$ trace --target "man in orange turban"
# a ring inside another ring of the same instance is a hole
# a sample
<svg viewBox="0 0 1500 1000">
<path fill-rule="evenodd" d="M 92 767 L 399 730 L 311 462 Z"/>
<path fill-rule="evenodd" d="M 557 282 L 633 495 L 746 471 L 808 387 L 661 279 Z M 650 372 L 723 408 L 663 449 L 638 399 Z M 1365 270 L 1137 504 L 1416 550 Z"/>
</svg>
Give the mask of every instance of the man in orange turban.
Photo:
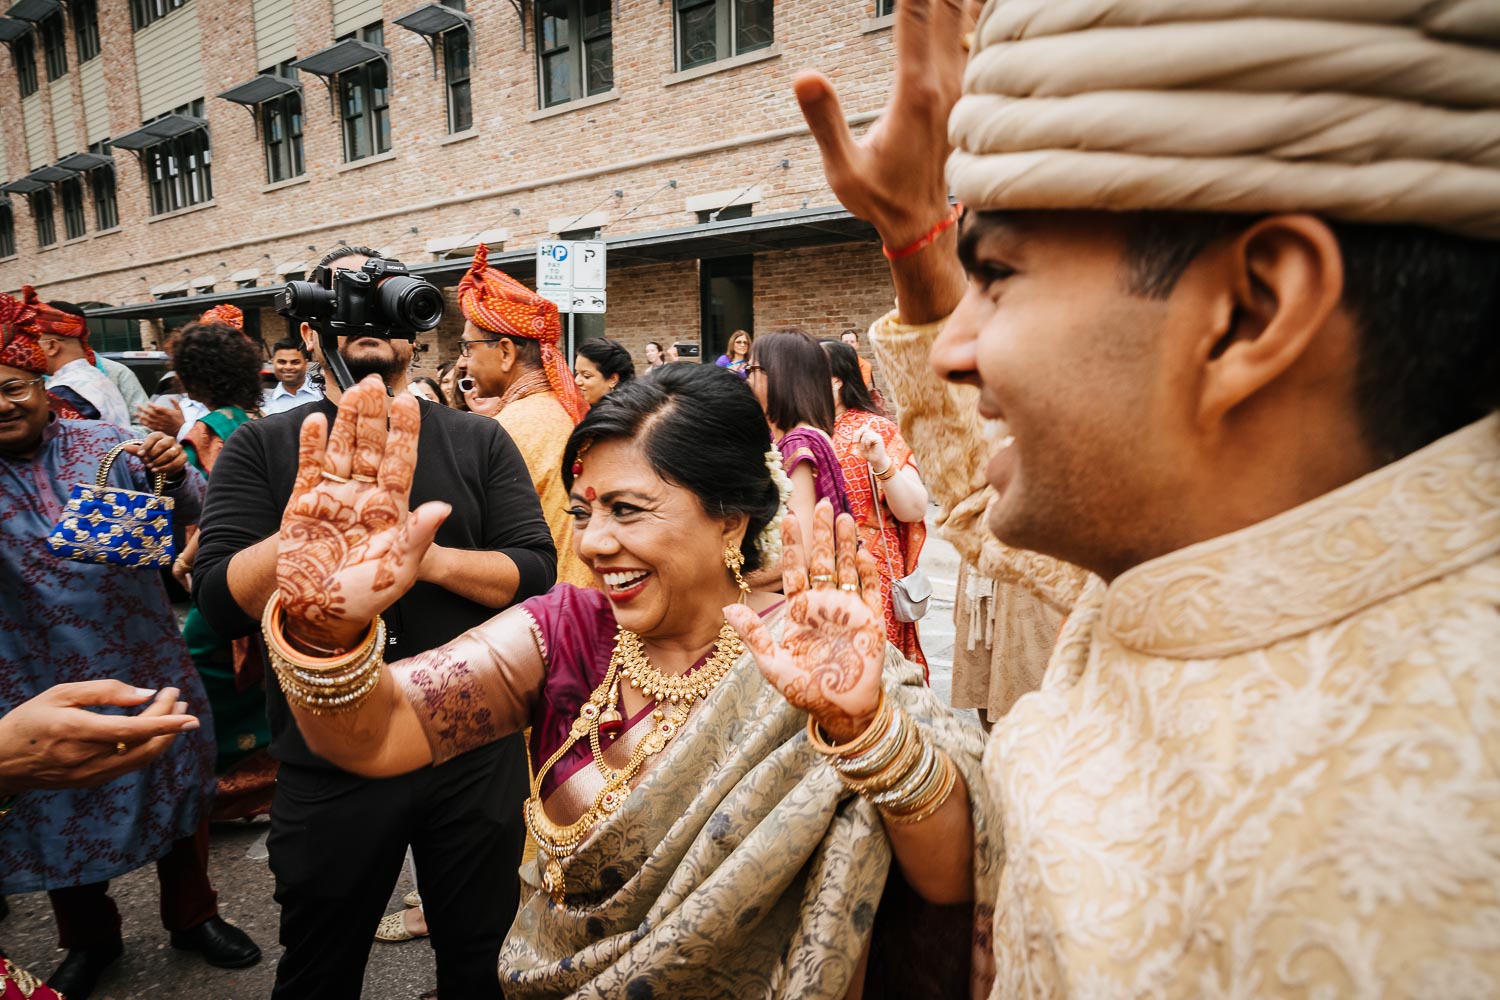
<svg viewBox="0 0 1500 1000">
<path fill-rule="evenodd" d="M 244 329 L 244 315 L 241 309 L 231 304 L 221 303 L 215 305 L 200 315 L 200 322 L 215 322 L 227 325 L 243 333 Z"/>
<path fill-rule="evenodd" d="M 22 300 L 0 295 L 0 321 L 35 339 L 44 357 L 49 375 L 47 385 L 48 391 L 67 400 L 86 416 L 100 419 L 126 429 L 131 429 L 130 413 L 124 397 L 105 373 L 95 366 L 96 356 L 89 344 L 87 326 L 82 315 L 55 308 L 41 301 L 34 287 L 26 284 L 22 289 Z"/>
<path fill-rule="evenodd" d="M 562 454 L 569 436 L 588 409 L 557 347 L 563 331 L 556 305 L 487 264 L 488 248 L 480 243 L 471 266 L 458 286 L 459 303 L 466 321 L 460 342 L 461 354 L 469 358 L 468 370 L 483 395 L 501 399 L 497 419 L 517 444 L 529 470 L 558 553 L 558 581 L 591 587 L 594 577 L 574 552 L 568 496 L 561 479 Z"/>
</svg>

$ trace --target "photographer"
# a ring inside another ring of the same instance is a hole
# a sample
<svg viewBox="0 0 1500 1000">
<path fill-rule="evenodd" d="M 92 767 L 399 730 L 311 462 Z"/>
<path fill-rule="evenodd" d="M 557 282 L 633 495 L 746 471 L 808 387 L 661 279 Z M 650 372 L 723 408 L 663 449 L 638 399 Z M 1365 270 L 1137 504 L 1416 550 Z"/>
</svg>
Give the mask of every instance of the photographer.
<svg viewBox="0 0 1500 1000">
<path fill-rule="evenodd" d="M 519 736 L 427 769 L 391 779 L 369 780 L 341 771 L 308 750 L 274 677 L 267 677 L 273 754 L 281 763 L 268 842 L 285 948 L 273 997 L 337 1000 L 359 996 L 369 948 L 410 842 L 421 876 L 441 995 L 450 997 L 499 997 L 496 958 L 520 897 L 517 871 L 524 836 L 520 808 L 528 787 L 525 751 Z M 389 613 L 388 655 L 408 656 L 436 647 L 490 618 L 494 610 L 548 590 L 555 577 L 555 552 L 521 456 L 500 424 L 424 402 L 411 503 L 441 500 L 453 507 L 421 567 L 418 583 Z M 250 635 L 274 589 L 278 529 L 295 484 L 300 437 L 314 437 L 331 424 L 344 392 L 330 377 L 324 399 L 247 425 L 228 442 L 217 461 L 204 515 L 194 594 L 199 609 L 222 636 Z M 405 393 L 412 341 L 357 333 L 338 338 L 338 352 L 354 379 L 377 377 L 392 392 Z M 366 248 L 340 247 L 319 262 L 332 279 L 339 269 L 359 270 L 380 255 Z M 306 321 L 300 329 L 309 353 L 332 373 L 317 334 Z M 377 519 L 381 511 L 350 509 L 351 520 Z M 356 475 L 374 475 L 355 456 Z"/>
</svg>

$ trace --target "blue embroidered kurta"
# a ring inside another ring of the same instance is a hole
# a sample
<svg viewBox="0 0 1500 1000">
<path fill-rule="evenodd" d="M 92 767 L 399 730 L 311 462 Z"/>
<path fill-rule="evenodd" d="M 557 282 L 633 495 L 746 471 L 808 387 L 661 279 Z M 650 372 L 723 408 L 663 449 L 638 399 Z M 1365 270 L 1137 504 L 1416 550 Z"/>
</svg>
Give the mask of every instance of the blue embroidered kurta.
<svg viewBox="0 0 1500 1000">
<path fill-rule="evenodd" d="M 166 853 L 173 841 L 193 833 L 213 791 L 214 740 L 207 700 L 179 632 L 159 571 L 64 560 L 48 552 L 43 542 L 59 518 L 74 483 L 94 483 L 101 461 L 114 445 L 131 439 L 130 433 L 105 422 L 52 420 L 35 455 L 27 460 L 0 455 L 0 712 L 5 712 L 57 683 L 110 678 L 144 688 L 178 687 L 203 728 L 183 734 L 150 767 L 93 789 L 24 792 L 0 829 L 0 893 L 7 894 L 91 884 L 134 870 Z M 184 484 L 171 493 L 177 525 L 197 522 L 205 489 L 204 480 L 190 467 Z M 109 485 L 149 492 L 151 488 L 142 462 L 124 454 L 113 466 Z"/>
</svg>

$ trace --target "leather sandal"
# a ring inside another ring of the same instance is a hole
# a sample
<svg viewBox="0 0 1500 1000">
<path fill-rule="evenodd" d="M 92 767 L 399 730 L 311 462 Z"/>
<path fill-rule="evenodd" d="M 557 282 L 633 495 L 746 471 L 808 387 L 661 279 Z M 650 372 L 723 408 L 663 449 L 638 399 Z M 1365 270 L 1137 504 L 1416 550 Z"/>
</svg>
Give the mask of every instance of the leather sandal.
<svg viewBox="0 0 1500 1000">
<path fill-rule="evenodd" d="M 417 890 L 413 890 L 406 893 L 403 897 L 403 903 L 406 907 L 411 908 L 421 907 L 422 903 L 421 896 Z"/>
<path fill-rule="evenodd" d="M 411 940 L 418 936 L 414 934 L 406 928 L 404 920 L 404 910 L 384 916 L 376 927 L 375 940 L 390 943 L 397 943 Z"/>
</svg>

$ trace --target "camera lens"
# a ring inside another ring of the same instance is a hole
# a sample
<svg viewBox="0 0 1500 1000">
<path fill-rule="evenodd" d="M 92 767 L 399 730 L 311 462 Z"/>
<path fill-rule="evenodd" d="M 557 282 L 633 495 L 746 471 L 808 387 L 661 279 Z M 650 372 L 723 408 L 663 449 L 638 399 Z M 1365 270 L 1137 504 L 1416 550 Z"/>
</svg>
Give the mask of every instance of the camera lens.
<svg viewBox="0 0 1500 1000">
<path fill-rule="evenodd" d="M 335 301 L 335 297 L 332 291 L 315 282 L 303 281 L 292 281 L 287 283 L 277 298 L 276 309 L 279 314 L 299 318 L 324 318 L 332 315 Z"/>
<path fill-rule="evenodd" d="M 385 279 L 380 283 L 378 292 L 381 312 L 396 325 L 420 331 L 431 329 L 441 321 L 444 309 L 442 293 L 432 284 L 422 279 L 408 276 L 397 275 Z"/>
</svg>

